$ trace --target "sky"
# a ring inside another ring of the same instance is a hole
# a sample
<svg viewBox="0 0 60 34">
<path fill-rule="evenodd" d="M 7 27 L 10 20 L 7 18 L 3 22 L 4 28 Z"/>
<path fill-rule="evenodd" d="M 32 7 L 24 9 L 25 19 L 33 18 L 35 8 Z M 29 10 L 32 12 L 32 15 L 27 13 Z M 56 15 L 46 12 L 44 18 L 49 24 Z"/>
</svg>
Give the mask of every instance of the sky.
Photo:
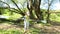
<svg viewBox="0 0 60 34">
<path fill-rule="evenodd" d="M 59 10 L 60 8 L 60 4 L 59 0 L 55 0 L 53 4 L 52 4 L 50 9 L 53 10 Z M 47 9 L 48 8 L 48 4 L 43 4 L 44 2 L 44 0 L 42 0 L 41 8 L 43 9 Z M 14 8 L 18 8 L 17 7 L 13 5 L 15 4 L 10 4 L 9 3 L 10 7 Z M 22 5 L 18 3 L 18 5 L 21 9 L 22 7 Z M 24 1 L 25 0 L 21 0 L 20 2 Z M 24 5 L 25 7 L 27 6 L 25 5 Z M 5 0 L 1 0 L 3 1 Z M 9 2 L 9 1 L 8 0 L 8 2 Z M 5 4 L 5 6 L 6 6 L 6 5 Z"/>
<path fill-rule="evenodd" d="M 60 4 L 59 0 L 55 0 L 50 7 L 51 10 L 59 10 L 60 8 Z M 42 0 L 42 3 L 41 8 L 43 9 L 47 9 L 48 8 L 48 4 L 44 4 L 46 5 L 42 4 L 45 2 Z"/>
<path fill-rule="evenodd" d="M 59 10 L 60 8 L 60 3 L 56 3 L 55 6 L 57 8 L 54 8 Z"/>
<path fill-rule="evenodd" d="M 56 0 L 54 4 L 52 4 L 53 6 L 51 7 L 55 10 L 59 10 L 60 8 L 60 1 L 58 0 Z"/>
<path fill-rule="evenodd" d="M 55 0 L 50 7 L 51 10 L 60 10 L 60 1 L 59 0 Z M 44 4 L 46 5 L 41 5 L 41 8 L 46 9 L 48 8 L 48 4 Z M 43 1 L 42 2 L 43 4 Z"/>
</svg>

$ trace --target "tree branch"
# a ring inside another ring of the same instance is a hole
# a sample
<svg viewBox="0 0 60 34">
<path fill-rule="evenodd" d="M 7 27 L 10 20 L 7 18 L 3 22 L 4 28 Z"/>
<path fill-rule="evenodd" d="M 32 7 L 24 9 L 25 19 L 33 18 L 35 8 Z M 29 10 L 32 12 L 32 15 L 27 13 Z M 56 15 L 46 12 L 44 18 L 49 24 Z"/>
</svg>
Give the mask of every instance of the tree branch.
<svg viewBox="0 0 60 34">
<path fill-rule="evenodd" d="M 15 1 L 11 0 L 20 11 L 22 12 L 22 11 L 18 6 Z"/>
<path fill-rule="evenodd" d="M 10 8 L 9 4 L 5 3 L 7 2 L 0 1 L 1 2 L 7 5 L 9 7 L 0 7 L 0 9 L 8 9 L 11 11 L 13 10 L 10 10 L 10 9 L 14 9 L 14 10 L 18 11 L 18 10 L 14 8 Z"/>
<path fill-rule="evenodd" d="M 0 9 L 9 9 L 7 8 L 12 9 L 18 11 L 18 10 L 14 8 L 4 7 L 0 7 Z"/>
<path fill-rule="evenodd" d="M 20 14 L 22 13 L 16 11 L 18 11 L 18 10 L 14 8 L 4 7 L 0 7 L 0 9 L 7 9 L 13 12 Z M 9 8 L 10 9 L 8 9 L 8 8 Z M 11 10 L 12 9 L 14 10 Z"/>
<path fill-rule="evenodd" d="M 9 10 L 22 15 L 26 15 L 19 9 L 19 7 L 18 8 L 19 10 L 15 9 L 15 8 L 10 8 L 9 4 L 7 4 L 6 2 L 0 1 L 1 2 L 7 5 L 8 7 L 0 7 L 1 9 L 9 9 Z M 18 11 L 18 12 L 15 12 L 15 11 Z M 19 10 L 21 11 L 20 13 Z M 15 11 L 13 11 L 14 9 Z M 13 10 L 10 10 L 13 9 Z M 16 5 L 17 5 L 17 4 Z"/>
<path fill-rule="evenodd" d="M 5 4 L 10 8 L 9 4 L 5 3 L 7 2 L 0 1 L 1 2 Z"/>
</svg>

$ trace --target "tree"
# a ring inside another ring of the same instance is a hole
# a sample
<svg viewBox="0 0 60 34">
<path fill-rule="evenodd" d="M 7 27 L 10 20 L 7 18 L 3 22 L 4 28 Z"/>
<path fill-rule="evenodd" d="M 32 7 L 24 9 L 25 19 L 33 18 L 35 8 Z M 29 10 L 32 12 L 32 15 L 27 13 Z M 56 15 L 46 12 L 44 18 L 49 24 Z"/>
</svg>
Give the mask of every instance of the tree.
<svg viewBox="0 0 60 34">
<path fill-rule="evenodd" d="M 30 17 L 31 19 L 35 18 L 32 11 L 33 11 L 33 6 L 34 8 L 33 4 L 33 0 L 28 0 L 27 3 L 27 7 L 30 13 Z"/>
<path fill-rule="evenodd" d="M 50 6 L 51 6 L 54 0 L 50 0 L 52 1 L 48 0 L 48 4 L 47 15 L 47 23 L 49 23 L 50 19 L 49 20 L 50 15 L 50 11 L 48 10 L 50 10 Z"/>
<path fill-rule="evenodd" d="M 35 6 L 34 4 L 35 10 L 36 16 L 37 16 L 39 20 L 43 20 L 43 16 L 41 10 L 40 11 L 41 0 L 35 0 L 34 2 Z"/>
<path fill-rule="evenodd" d="M 15 13 L 21 14 L 23 17 L 25 15 L 23 12 L 18 6 L 15 1 L 11 0 L 13 2 L 13 4 L 15 4 L 15 5 L 18 9 L 12 8 L 10 7 L 10 5 L 7 3 L 2 1 L 0 1 L 1 2 L 7 5 L 7 7 L 0 7 L 1 9 L 8 9 L 9 11 L 11 11 L 11 12 L 15 12 Z M 11 9 L 12 9 L 12 10 Z M 17 12 L 16 12 L 17 11 Z"/>
<path fill-rule="evenodd" d="M 29 10 L 31 19 L 33 17 L 34 18 L 32 11 L 33 9 L 36 15 L 39 20 L 43 20 L 43 17 L 41 9 L 40 11 L 41 0 L 28 0 L 27 7 Z M 30 6 L 30 7 L 29 8 L 29 6 Z"/>
</svg>

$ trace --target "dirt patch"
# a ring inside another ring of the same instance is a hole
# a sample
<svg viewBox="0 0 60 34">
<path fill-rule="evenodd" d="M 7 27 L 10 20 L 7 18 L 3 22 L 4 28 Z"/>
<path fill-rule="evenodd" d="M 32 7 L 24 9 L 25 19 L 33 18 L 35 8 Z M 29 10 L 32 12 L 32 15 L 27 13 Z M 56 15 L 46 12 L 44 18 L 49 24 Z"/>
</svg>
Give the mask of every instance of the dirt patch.
<svg viewBox="0 0 60 34">
<path fill-rule="evenodd" d="M 41 32 L 48 32 L 52 33 L 55 32 L 59 32 L 60 34 L 60 26 L 45 26 L 44 24 L 44 26 L 40 24 L 35 24 L 33 27 L 41 30 Z"/>
<path fill-rule="evenodd" d="M 11 29 L 15 29 L 19 30 L 23 28 L 22 27 L 15 25 L 5 23 L 1 23 L 0 25 L 0 29 L 6 29 L 4 30 Z"/>
</svg>

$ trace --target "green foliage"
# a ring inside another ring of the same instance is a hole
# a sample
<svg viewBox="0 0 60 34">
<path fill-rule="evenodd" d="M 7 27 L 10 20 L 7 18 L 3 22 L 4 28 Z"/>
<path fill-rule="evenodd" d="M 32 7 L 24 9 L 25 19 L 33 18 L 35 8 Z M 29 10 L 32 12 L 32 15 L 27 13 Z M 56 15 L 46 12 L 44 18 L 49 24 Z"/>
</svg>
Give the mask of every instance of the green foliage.
<svg viewBox="0 0 60 34">
<path fill-rule="evenodd" d="M 56 15 L 60 17 L 60 13 L 56 13 L 58 14 Z"/>
<path fill-rule="evenodd" d="M 7 9 L 6 8 L 3 12 L 4 17 L 5 16 L 9 16 L 10 17 L 6 19 L 12 20 L 15 20 L 23 16 L 17 13 L 12 12 Z M 12 13 L 12 14 L 11 15 L 11 13 Z"/>
<path fill-rule="evenodd" d="M 15 20 L 18 19 L 22 17 L 20 14 L 15 13 L 14 12 L 12 16 L 11 14 L 9 19 L 11 20 Z"/>
<path fill-rule="evenodd" d="M 10 11 L 7 9 L 6 8 L 3 15 L 9 16 L 10 15 Z"/>
<path fill-rule="evenodd" d="M 45 9 L 41 9 L 42 12 L 47 12 L 47 10 Z"/>
<path fill-rule="evenodd" d="M 2 14 L 6 13 L 4 12 L 5 10 L 4 9 L 0 9 L 1 14 Z"/>
<path fill-rule="evenodd" d="M 57 21 L 60 22 L 60 14 L 56 14 L 54 13 L 50 15 L 50 19 L 53 21 Z"/>
</svg>

